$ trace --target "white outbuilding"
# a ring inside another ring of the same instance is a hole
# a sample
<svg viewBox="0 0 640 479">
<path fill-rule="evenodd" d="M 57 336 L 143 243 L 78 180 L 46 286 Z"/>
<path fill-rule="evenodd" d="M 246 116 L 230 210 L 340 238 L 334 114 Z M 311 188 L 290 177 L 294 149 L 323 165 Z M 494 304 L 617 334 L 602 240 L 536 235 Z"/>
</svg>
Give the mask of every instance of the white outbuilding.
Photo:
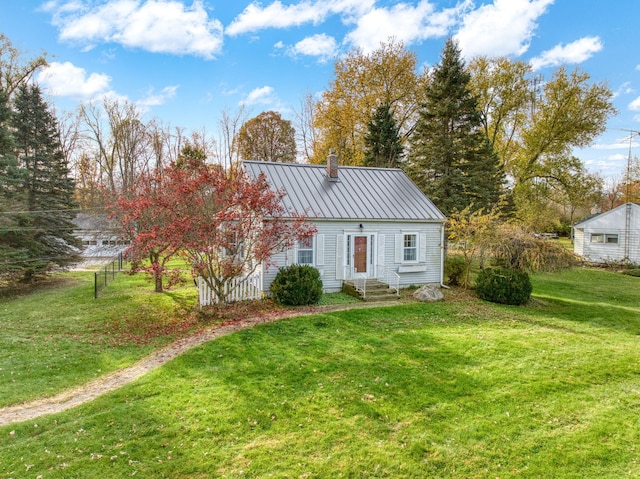
<svg viewBox="0 0 640 479">
<path fill-rule="evenodd" d="M 587 261 L 599 263 L 627 262 L 640 265 L 640 205 L 629 202 L 606 212 L 588 218 L 574 225 L 574 253 Z"/>
</svg>

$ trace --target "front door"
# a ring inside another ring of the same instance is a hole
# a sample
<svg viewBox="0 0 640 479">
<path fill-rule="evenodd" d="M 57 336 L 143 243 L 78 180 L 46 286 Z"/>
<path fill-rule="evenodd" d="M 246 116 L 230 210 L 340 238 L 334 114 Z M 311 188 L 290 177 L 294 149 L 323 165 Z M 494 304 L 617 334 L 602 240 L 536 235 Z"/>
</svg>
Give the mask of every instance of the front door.
<svg viewBox="0 0 640 479">
<path fill-rule="evenodd" d="M 369 236 L 354 236 L 354 245 L 353 260 L 354 268 L 356 273 L 367 273 L 368 258 L 367 254 L 368 250 L 368 244 Z"/>
</svg>

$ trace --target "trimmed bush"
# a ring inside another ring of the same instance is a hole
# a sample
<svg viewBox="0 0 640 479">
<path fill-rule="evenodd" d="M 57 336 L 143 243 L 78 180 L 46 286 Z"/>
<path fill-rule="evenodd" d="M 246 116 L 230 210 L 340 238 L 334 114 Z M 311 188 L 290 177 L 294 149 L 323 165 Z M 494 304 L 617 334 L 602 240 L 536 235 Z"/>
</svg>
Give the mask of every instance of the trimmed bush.
<svg viewBox="0 0 640 479">
<path fill-rule="evenodd" d="M 448 284 L 453 286 L 457 286 L 461 285 L 464 280 L 466 274 L 467 266 L 464 257 L 460 255 L 455 254 L 453 255 L 447 255 L 445 262 L 445 273 L 448 279 Z"/>
<path fill-rule="evenodd" d="M 501 268 L 488 268 L 481 271 L 476 280 L 475 291 L 479 298 L 492 302 L 501 304 L 518 305 L 526 303 L 529 299 L 532 291 L 532 287 L 529 276 L 526 272 Z"/>
<path fill-rule="evenodd" d="M 323 285 L 321 280 L 319 271 L 314 267 L 307 265 L 292 265 L 279 270 L 270 288 L 275 300 L 281 304 L 294 306 L 315 304 L 321 299 Z"/>
</svg>

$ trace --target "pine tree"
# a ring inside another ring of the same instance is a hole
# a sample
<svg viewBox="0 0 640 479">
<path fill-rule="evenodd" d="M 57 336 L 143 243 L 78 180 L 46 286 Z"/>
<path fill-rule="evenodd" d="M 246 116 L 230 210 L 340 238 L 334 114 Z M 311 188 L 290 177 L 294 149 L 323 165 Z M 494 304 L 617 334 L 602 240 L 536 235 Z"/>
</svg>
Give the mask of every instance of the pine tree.
<svg viewBox="0 0 640 479">
<path fill-rule="evenodd" d="M 466 72 L 458 45 L 450 38 L 445 45 L 440 63 L 435 67 L 426 90 L 425 101 L 420 111 L 420 116 L 411 139 L 411 148 L 407 171 L 414 181 L 447 216 L 472 204 L 474 210 L 492 207 L 499 199 L 504 181 L 504 175 L 499 165 L 499 161 L 482 128 L 476 99 L 469 89 L 470 75 Z"/>
<path fill-rule="evenodd" d="M 14 147 L 10 126 L 12 112 L 9 107 L 7 95 L 0 88 L 0 278 L 5 278 L 20 270 L 24 260 L 28 259 L 28 255 L 20 240 L 18 219 L 14 212 L 23 210 L 21 185 L 24 171 L 19 168 L 18 163 L 13 151 Z"/>
<path fill-rule="evenodd" d="M 13 152 L 13 140 L 10 128 L 11 116 L 12 113 L 9 107 L 7 95 L 0 89 L 0 184 L 2 187 L 0 190 L 0 208 L 7 211 L 9 203 L 17 198 L 18 194 L 17 189 L 20 183 L 20 172 L 18 166 L 17 160 Z"/>
<path fill-rule="evenodd" d="M 39 88 L 33 85 L 20 85 L 14 100 L 15 111 L 12 122 L 14 133 L 15 153 L 20 167 L 25 170 L 25 176 L 21 188 L 24 194 L 25 213 L 17 214 L 20 224 L 19 232 L 21 244 L 28 252 L 29 257 L 22 268 L 25 282 L 31 280 L 35 275 L 45 272 L 52 265 L 65 266 L 77 260 L 77 254 L 80 244 L 73 234 L 73 219 L 75 215 L 74 184 L 59 141 L 57 121 L 50 112 Z"/>
<path fill-rule="evenodd" d="M 399 129 L 393 116 L 391 108 L 388 103 L 382 103 L 376 110 L 371 121 L 368 124 L 368 132 L 364 139 L 365 143 L 365 166 L 376 167 L 397 167 L 402 156 L 403 148 L 399 134 Z"/>
</svg>

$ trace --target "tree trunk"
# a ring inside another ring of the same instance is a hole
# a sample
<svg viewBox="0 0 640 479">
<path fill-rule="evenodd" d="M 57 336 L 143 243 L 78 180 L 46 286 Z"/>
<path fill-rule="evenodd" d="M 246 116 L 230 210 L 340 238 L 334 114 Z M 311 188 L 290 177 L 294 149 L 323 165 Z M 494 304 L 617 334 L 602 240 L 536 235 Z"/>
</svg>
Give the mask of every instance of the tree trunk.
<svg viewBox="0 0 640 479">
<path fill-rule="evenodd" d="M 163 292 L 163 277 L 162 268 L 157 268 L 154 273 L 155 285 L 155 292 L 159 293 Z"/>
</svg>

